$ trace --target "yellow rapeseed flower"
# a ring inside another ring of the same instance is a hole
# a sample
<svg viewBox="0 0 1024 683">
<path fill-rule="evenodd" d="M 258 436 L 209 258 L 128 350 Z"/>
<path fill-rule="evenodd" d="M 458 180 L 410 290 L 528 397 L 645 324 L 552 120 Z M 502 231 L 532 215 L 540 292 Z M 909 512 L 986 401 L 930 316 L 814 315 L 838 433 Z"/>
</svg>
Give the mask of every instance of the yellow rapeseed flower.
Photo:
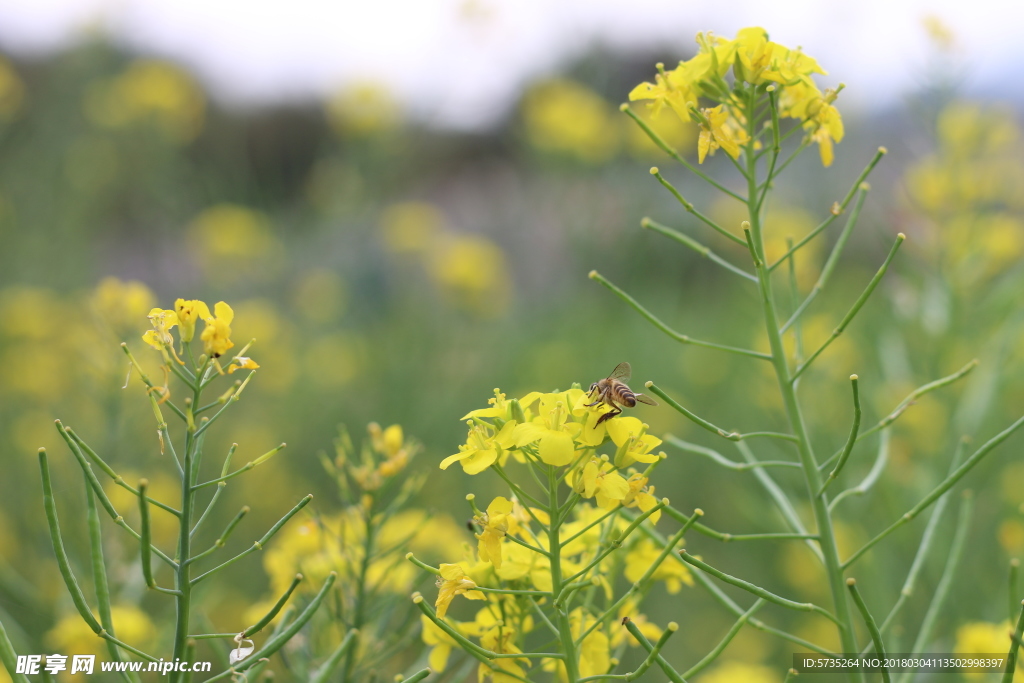
<svg viewBox="0 0 1024 683">
<path fill-rule="evenodd" d="M 716 107 L 701 110 L 702 118 L 700 125 L 700 131 L 698 139 L 698 160 L 701 164 L 709 153 L 713 154 L 715 150 L 721 147 L 734 159 L 738 158 L 740 151 L 738 144 L 731 132 L 727 129 L 726 124 L 729 119 L 729 113 L 723 109 L 723 104 Z"/>
<path fill-rule="evenodd" d="M 194 336 L 196 322 L 200 319 L 205 320 L 211 316 L 208 306 L 203 302 L 199 300 L 185 300 L 180 298 L 175 301 L 175 310 L 179 327 L 179 335 L 183 343 L 191 342 Z"/>
<path fill-rule="evenodd" d="M 234 316 L 232 308 L 226 303 L 222 301 L 215 304 L 213 316 L 209 316 L 204 319 L 206 325 L 201 335 L 204 346 L 205 353 L 213 358 L 218 358 L 235 345 L 230 339 L 231 331 L 230 325 Z"/>
<path fill-rule="evenodd" d="M 513 503 L 504 497 L 499 496 L 492 501 L 483 515 L 476 520 L 483 528 L 482 532 L 476 535 L 479 541 L 478 548 L 478 554 L 481 561 L 490 562 L 496 570 L 500 569 L 502 564 L 502 542 L 509 528 L 510 516 L 513 510 Z"/>
<path fill-rule="evenodd" d="M 516 423 L 512 421 L 507 422 L 500 430 L 496 430 L 492 427 L 469 421 L 470 427 L 465 445 L 459 445 L 459 452 L 444 459 L 440 465 L 440 469 L 446 469 L 455 462 L 460 462 L 466 474 L 478 474 L 497 462 L 507 457 L 507 449 L 511 448 L 514 442 L 512 436 Z"/>
<path fill-rule="evenodd" d="M 646 512 L 656 506 L 658 502 L 654 495 L 654 486 L 647 486 L 648 478 L 636 472 L 627 479 L 628 490 L 622 501 L 623 506 L 628 507 L 638 507 L 642 512 Z M 652 513 L 649 517 L 652 524 L 656 524 L 661 516 L 661 511 L 659 510 Z"/>
<path fill-rule="evenodd" d="M 600 461 L 596 459 L 592 459 L 574 474 L 574 490 L 584 498 L 595 498 L 598 506 L 604 509 L 611 509 L 617 506 L 630 491 L 629 486 L 624 478 L 613 469 L 610 463 Z"/>
<path fill-rule="evenodd" d="M 566 394 L 545 394 L 540 397 L 539 415 L 531 421 L 516 426 L 512 436 L 516 445 L 521 448 L 536 443 L 537 458 L 548 465 L 561 466 L 570 464 L 576 457 L 574 439 L 580 432 L 583 426 L 570 420 L 569 399 Z"/>
<path fill-rule="evenodd" d="M 454 597 L 462 595 L 471 600 L 487 600 L 481 591 L 476 590 L 477 584 L 467 576 L 465 571 L 460 564 L 453 564 L 443 563 L 439 565 L 440 575 L 437 581 L 439 591 L 435 606 L 439 619 L 444 617 Z"/>
<path fill-rule="evenodd" d="M 162 350 L 173 346 L 173 338 L 170 333 L 170 329 L 177 325 L 177 316 L 175 311 L 157 308 L 153 308 L 147 316 L 154 328 L 145 332 L 142 338 L 148 345 L 158 350 Z"/>
</svg>

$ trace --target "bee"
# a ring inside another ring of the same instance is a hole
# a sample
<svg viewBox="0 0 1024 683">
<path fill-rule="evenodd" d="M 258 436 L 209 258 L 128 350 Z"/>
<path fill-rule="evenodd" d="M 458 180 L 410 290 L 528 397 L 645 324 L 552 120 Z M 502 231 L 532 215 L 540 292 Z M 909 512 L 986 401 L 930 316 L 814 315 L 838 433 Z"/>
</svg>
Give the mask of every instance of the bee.
<svg viewBox="0 0 1024 683">
<path fill-rule="evenodd" d="M 643 394 L 634 392 L 625 384 L 631 377 L 631 365 L 627 362 L 623 362 L 616 366 L 608 377 L 592 384 L 588 392 L 588 397 L 596 397 L 595 401 L 586 405 L 590 407 L 603 403 L 612 408 L 599 418 L 594 427 L 617 415 L 621 414 L 623 407 L 635 407 L 638 402 L 654 406 L 659 405 L 655 400 Z"/>
</svg>

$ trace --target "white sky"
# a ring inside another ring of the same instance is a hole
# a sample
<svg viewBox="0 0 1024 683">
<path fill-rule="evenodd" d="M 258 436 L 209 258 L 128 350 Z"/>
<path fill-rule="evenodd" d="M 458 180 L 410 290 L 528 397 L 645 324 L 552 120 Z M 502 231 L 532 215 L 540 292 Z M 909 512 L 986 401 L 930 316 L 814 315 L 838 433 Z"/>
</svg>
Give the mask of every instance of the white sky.
<svg viewBox="0 0 1024 683">
<path fill-rule="evenodd" d="M 472 128 L 500 116 L 526 81 L 554 71 L 594 41 L 630 49 L 675 42 L 689 48 L 698 29 L 729 36 L 741 26 L 763 25 L 777 42 L 802 46 L 830 72 L 825 85 L 845 81 L 844 104 L 865 108 L 887 104 L 907 90 L 921 74 L 929 51 L 921 18 L 932 13 L 954 30 L 971 86 L 993 92 L 1003 78 L 1011 90 L 999 95 L 1002 99 L 1020 99 L 1019 74 L 1012 68 L 1024 58 L 1024 9 L 1013 9 L 1016 3 L 993 0 L 828 0 L 631 0 L 362 0 L 1 0 L 0 5 L 0 46 L 23 54 L 51 50 L 98 26 L 135 50 L 171 57 L 192 66 L 221 99 L 248 102 L 325 95 L 354 80 L 379 80 L 418 116 L 441 125 Z"/>
</svg>

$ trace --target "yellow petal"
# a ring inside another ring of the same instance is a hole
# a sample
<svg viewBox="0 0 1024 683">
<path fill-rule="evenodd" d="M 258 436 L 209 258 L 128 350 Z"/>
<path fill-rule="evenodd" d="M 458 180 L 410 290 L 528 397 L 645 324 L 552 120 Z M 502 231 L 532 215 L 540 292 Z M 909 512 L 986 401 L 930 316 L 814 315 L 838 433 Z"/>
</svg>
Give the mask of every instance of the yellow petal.
<svg viewBox="0 0 1024 683">
<path fill-rule="evenodd" d="M 532 443 L 540 439 L 549 431 L 544 425 L 537 422 L 527 422 L 529 423 L 518 424 L 514 427 L 511 438 L 514 444 L 519 448 Z"/>
<path fill-rule="evenodd" d="M 538 454 L 541 460 L 547 464 L 555 466 L 562 466 L 570 464 L 575 456 L 574 443 L 572 438 L 567 432 L 548 430 L 546 434 L 541 438 L 538 450 Z"/>
<path fill-rule="evenodd" d="M 513 503 L 504 497 L 499 496 L 494 498 L 487 508 L 487 515 L 492 518 L 501 515 L 506 515 L 511 513 L 513 509 Z"/>
<path fill-rule="evenodd" d="M 702 127 L 698 140 L 698 158 L 699 164 L 703 163 L 710 149 L 711 143 L 711 131 Z"/>
<path fill-rule="evenodd" d="M 643 424 L 638 418 L 630 416 L 625 416 L 607 421 L 607 428 L 608 434 L 617 446 L 621 446 L 628 441 L 631 436 L 636 436 L 640 434 L 643 428 Z"/>
</svg>

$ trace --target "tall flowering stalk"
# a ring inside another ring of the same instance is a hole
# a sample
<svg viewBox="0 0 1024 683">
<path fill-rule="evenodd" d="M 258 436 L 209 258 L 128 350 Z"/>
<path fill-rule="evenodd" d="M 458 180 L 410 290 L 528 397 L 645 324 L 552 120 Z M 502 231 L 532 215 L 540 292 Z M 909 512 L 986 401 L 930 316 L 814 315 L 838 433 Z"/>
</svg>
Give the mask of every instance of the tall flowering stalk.
<svg viewBox="0 0 1024 683">
<path fill-rule="evenodd" d="M 756 287 L 768 352 L 697 339 L 676 331 L 595 270 L 590 275 L 673 339 L 771 365 L 786 416 L 780 430 L 741 432 L 723 429 L 693 412 L 652 381 L 646 389 L 706 431 L 735 444 L 744 462 L 733 461 L 715 450 L 667 436 L 668 444 L 706 456 L 731 470 L 752 470 L 779 508 L 790 529 L 757 534 L 726 534 L 699 523 L 700 509 L 689 515 L 654 497 L 649 480 L 662 455 L 651 455 L 662 442 L 631 414 L 600 420 L 609 406 L 595 405 L 578 385 L 564 392 L 530 394 L 511 401 L 498 391 L 490 407 L 467 414 L 467 442 L 440 467 L 459 463 L 468 474 L 494 472 L 509 489 L 480 510 L 469 495 L 478 547 L 465 547 L 463 558 L 434 568 L 409 555 L 412 562 L 437 575 L 438 591 L 433 610 L 418 593 L 414 598 L 424 615 L 424 640 L 435 647 L 430 664 L 443 669 L 454 647 L 479 662 L 479 676 L 498 682 L 536 680 L 535 669 L 553 671 L 561 681 L 636 680 L 653 666 L 678 683 L 710 666 L 746 624 L 776 635 L 802 649 L 830 655 L 829 649 L 757 619 L 754 614 L 766 603 L 823 617 L 834 625 L 844 653 L 886 652 L 888 632 L 913 592 L 955 484 L 1024 423 L 1024 416 L 968 454 L 965 439 L 955 451 L 947 475 L 910 509 L 847 558 L 839 556 L 835 517 L 839 502 L 873 487 L 887 463 L 889 428 L 918 397 L 956 382 L 974 369 L 975 360 L 957 372 L 919 387 L 876 423 L 862 426 L 859 377 L 851 375 L 852 423 L 842 445 L 828 457 L 815 451 L 799 390 L 801 381 L 857 316 L 884 277 L 905 238 L 900 233 L 879 268 L 819 347 L 805 353 L 800 319 L 828 283 L 851 236 L 869 190 L 865 180 L 887 151 L 881 147 L 842 199 L 835 202 L 819 225 L 774 260 L 768 258 L 765 235 L 772 227 L 769 197 L 781 173 L 809 146 L 817 144 L 823 166 L 829 166 L 845 130 L 835 102 L 842 87 L 821 91 L 813 77 L 825 73 L 812 57 L 769 40 L 763 28 L 747 28 L 732 39 L 698 34 L 699 54 L 670 71 L 659 65 L 653 83 L 640 84 L 629 98 L 648 102 L 655 115 L 666 107 L 699 126 L 698 165 L 722 150 L 746 183 L 742 190 L 731 189 L 679 155 L 628 104 L 621 107 L 671 158 L 745 208 L 746 218 L 739 226 L 720 225 L 695 206 L 656 167 L 650 171 L 688 213 L 744 250 L 749 265 L 735 264 L 689 236 L 647 218 L 641 224 L 684 245 Z M 720 541 L 777 540 L 806 542 L 823 565 L 831 597 L 828 607 L 791 599 L 718 569 L 680 547 L 685 532 L 689 530 Z M 661 652 L 677 625 L 661 630 L 639 615 L 639 602 L 653 580 L 698 583 L 738 619 L 717 647 L 683 673 L 674 668 Z M 927 511 L 931 514 L 901 592 L 885 619 L 876 621 L 851 571 L 859 559 L 896 530 Z M 952 553 L 919 628 L 913 651 L 920 652 L 933 640 L 936 616 L 946 600 L 969 526 L 972 499 L 965 495 L 953 535 Z M 794 263 L 801 250 L 845 214 L 849 215 L 812 289 L 800 295 Z M 847 479 L 844 469 L 860 443 L 877 439 L 877 458 L 867 479 L 831 495 Z M 616 672 L 626 632 L 647 654 L 633 671 Z M 749 443 L 754 439 L 779 441 L 794 457 L 772 461 L 757 458 Z M 447 614 L 459 596 L 482 604 L 473 621 L 457 621 Z M 799 470 L 803 481 L 798 490 L 788 492 L 767 471 L 775 467 Z M 756 599 L 745 609 L 716 584 L 727 583 L 751 594 Z M 660 516 L 679 524 L 669 535 L 654 526 Z M 807 530 L 796 509 L 810 509 L 816 528 Z M 785 157 L 783 147 L 797 134 L 800 140 Z M 1006 639 L 1013 662 L 1019 640 Z M 623 592 L 617 590 L 621 574 L 630 582 Z M 858 621 L 869 639 L 858 642 Z"/>
<path fill-rule="evenodd" d="M 203 527 L 229 482 L 269 460 L 286 446 L 282 444 L 238 467 L 231 464 L 238 444 L 232 445 L 217 472 L 209 473 L 202 467 L 207 432 L 239 400 L 259 365 L 245 355 L 248 345 L 232 357 L 225 354 L 235 346 L 231 339 L 232 308 L 224 302 L 217 303 L 212 314 L 204 302 L 178 300 L 174 309 L 153 309 L 148 316 L 153 326 L 142 339 L 162 357 L 163 384 L 150 380 L 125 343 L 121 345 L 130 362 L 130 373 L 140 377 L 156 423 L 156 446 L 179 475 L 181 496 L 177 506 L 150 497 L 146 478 L 130 484 L 70 427 L 55 423 L 85 477 L 95 600 L 89 601 L 77 580 L 62 539 L 48 456 L 42 448 L 39 453 L 45 511 L 60 572 L 78 612 L 93 632 L 108 643 L 111 658 L 118 662 L 126 657 L 151 662 L 196 662 L 197 641 L 219 639 L 235 643 L 226 669 L 206 680 L 224 680 L 244 672 L 255 673 L 308 623 L 329 592 L 337 576 L 332 571 L 302 611 L 290 621 L 280 623 L 258 649 L 252 640 L 277 617 L 302 579 L 300 574 L 261 618 L 230 633 L 198 633 L 195 629 L 200 617 L 195 591 L 196 586 L 264 547 L 279 530 L 312 500 L 311 494 L 303 498 L 245 550 L 215 565 L 208 561 L 221 550 L 250 509 L 244 506 L 219 535 L 211 536 Z M 141 573 L 148 589 L 167 596 L 176 606 L 170 657 L 152 655 L 118 638 L 113 624 L 99 519 L 99 508 L 138 542 Z M 133 529 L 112 503 L 99 480 L 105 475 L 138 500 L 141 522 Z M 154 543 L 150 520 L 154 506 L 178 519 L 176 549 L 165 551 Z M 175 683 L 186 680 L 191 674 L 173 669 L 168 678 Z M 192 349 L 198 321 L 204 323 L 198 351 Z M 179 399 L 169 380 L 172 373 L 180 382 L 184 396 Z M 180 430 L 173 430 L 164 418 L 167 411 L 180 421 Z M 248 371 L 243 380 L 228 380 L 235 371 Z M 125 673 L 126 680 L 138 680 L 137 674 Z M 216 391 L 216 396 L 203 402 L 208 391 Z M 177 346 L 171 330 L 178 328 Z M 227 379 L 228 387 L 213 388 Z"/>
<path fill-rule="evenodd" d="M 699 344 L 772 364 L 786 416 L 786 431 L 769 436 L 791 443 L 804 479 L 803 491 L 787 494 L 764 469 L 772 463 L 757 460 L 738 434 L 719 429 L 679 404 L 660 388 L 648 382 L 651 391 L 700 426 L 737 443 L 741 454 L 777 503 L 795 532 L 803 529 L 800 518 L 792 514 L 795 498 L 812 510 L 816 529 L 809 543 L 825 569 L 833 603 L 826 616 L 834 622 L 845 653 L 861 652 L 854 616 L 858 611 L 871 641 L 865 648 L 882 654 L 885 650 L 884 636 L 911 594 L 952 488 L 991 451 L 1024 424 L 1022 417 L 967 456 L 962 440 L 946 476 L 925 497 L 850 556 L 841 559 L 837 545 L 834 517 L 838 502 L 852 495 L 864 495 L 876 482 L 887 458 L 890 425 L 920 396 L 961 379 L 978 364 L 973 361 L 956 373 L 920 387 L 875 424 L 863 429 L 858 375 L 851 375 L 853 418 L 847 440 L 828 458 L 815 453 L 799 393 L 800 380 L 853 321 L 884 276 L 905 238 L 901 232 L 877 271 L 819 347 L 805 354 L 799 320 L 828 282 L 851 235 L 868 192 L 866 178 L 887 151 L 881 147 L 841 201 L 835 202 L 822 222 L 772 263 L 766 255 L 765 234 L 771 223 L 768 197 L 781 172 L 809 145 L 818 144 L 823 165 L 832 164 L 834 143 L 843 139 L 842 120 L 834 105 L 839 89 L 819 91 L 812 75 L 824 73 L 813 58 L 770 41 L 762 28 L 748 28 L 732 40 L 699 35 L 700 54 L 669 73 L 660 67 L 656 83 L 639 85 L 629 96 L 634 100 L 650 99 L 654 108 L 669 104 L 678 114 L 701 125 L 700 161 L 719 148 L 724 150 L 746 182 L 745 194 L 731 191 L 688 164 L 647 129 L 664 150 L 714 186 L 745 205 L 747 218 L 740 227 L 742 235 L 707 218 L 655 169 L 651 171 L 691 214 L 729 239 L 746 246 L 753 272 L 724 260 L 688 236 L 646 219 L 643 225 L 679 241 L 758 286 L 768 354 L 695 340 L 671 330 L 622 290 L 595 272 L 592 276 L 661 328 L 684 343 Z M 900 596 L 883 622 L 876 622 L 861 596 L 855 579 L 847 575 L 856 562 L 876 545 L 935 504 Z M 814 286 L 800 299 L 793 265 L 801 248 L 827 230 L 853 203 L 852 210 Z M 952 557 L 920 627 L 913 651 L 920 651 L 931 642 L 936 615 L 948 593 L 948 584 L 959 558 L 970 517 L 971 499 L 965 496 L 954 538 Z M 830 497 L 857 443 L 877 433 L 879 441 L 876 463 L 867 479 Z M 766 599 L 765 590 L 719 571 L 682 551 L 683 560 L 704 572 Z M 789 137 L 802 132 L 800 144 L 780 162 L 783 145 Z M 725 606 L 739 614 L 739 608 L 699 575 Z M 699 447 L 673 439 L 681 449 L 700 452 Z M 721 454 L 712 452 L 718 463 L 737 468 Z M 817 647 L 784 633 L 778 634 L 796 644 Z M 776 597 L 775 602 L 797 609 L 797 603 Z M 787 131 L 782 124 L 786 117 L 798 122 Z M 644 125 L 625 104 L 623 110 Z M 780 301 L 792 302 L 784 314 Z M 708 99 L 716 106 L 699 106 Z"/>
</svg>

